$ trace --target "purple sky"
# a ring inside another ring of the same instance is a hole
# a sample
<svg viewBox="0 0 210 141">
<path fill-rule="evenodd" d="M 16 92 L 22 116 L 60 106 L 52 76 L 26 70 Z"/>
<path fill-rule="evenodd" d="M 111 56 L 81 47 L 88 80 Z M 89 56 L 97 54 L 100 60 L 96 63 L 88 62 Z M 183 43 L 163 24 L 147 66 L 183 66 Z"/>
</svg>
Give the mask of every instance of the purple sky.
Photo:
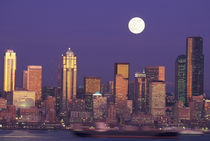
<svg viewBox="0 0 210 141">
<path fill-rule="evenodd" d="M 210 59 L 210 17 L 209 0 L 186 0 L 182 1 L 156 0 L 106 0 L 102 1 L 96 0 L 63 0 L 59 1 L 49 0 L 36 0 L 32 1 L 24 0 L 17 1 L 0 0 L 0 7 L 0 89 L 3 85 L 3 56 L 7 48 L 13 48 L 17 54 L 17 86 L 21 86 L 22 71 L 29 65 L 43 65 L 43 85 L 55 85 L 57 78 L 57 67 L 61 54 L 66 52 L 69 46 L 78 57 L 78 78 L 79 84 L 83 84 L 83 76 L 98 76 L 102 77 L 103 82 L 113 79 L 113 74 L 114 62 L 129 62 L 131 71 L 130 75 L 132 80 L 135 71 L 141 71 L 147 65 L 166 65 L 166 78 L 168 85 L 168 90 L 173 90 L 174 86 L 174 63 L 177 56 L 181 54 L 185 54 L 186 48 L 186 36 L 199 36 L 203 37 L 204 41 L 205 69 L 205 90 L 210 92 L 210 65 L 208 62 Z M 130 19 L 137 16 L 140 17 L 146 22 L 146 27 L 142 34 L 135 35 L 129 32 L 127 25 Z"/>
</svg>

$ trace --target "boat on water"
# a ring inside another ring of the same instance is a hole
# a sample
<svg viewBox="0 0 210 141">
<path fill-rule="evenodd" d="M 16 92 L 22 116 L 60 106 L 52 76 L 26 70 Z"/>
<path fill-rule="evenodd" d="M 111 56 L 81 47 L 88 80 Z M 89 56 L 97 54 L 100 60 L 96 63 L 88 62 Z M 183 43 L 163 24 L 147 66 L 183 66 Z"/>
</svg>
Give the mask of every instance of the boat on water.
<svg viewBox="0 0 210 141">
<path fill-rule="evenodd" d="M 200 130 L 196 130 L 186 129 L 188 130 L 183 130 L 179 132 L 180 134 L 185 135 L 201 135 L 205 133 Z"/>
<path fill-rule="evenodd" d="M 144 130 L 131 131 L 113 130 L 104 131 L 88 130 L 83 130 L 79 131 L 73 130 L 74 135 L 81 137 L 91 137 L 108 138 L 176 138 L 179 134 L 178 132 L 160 131 L 142 131 Z"/>
</svg>

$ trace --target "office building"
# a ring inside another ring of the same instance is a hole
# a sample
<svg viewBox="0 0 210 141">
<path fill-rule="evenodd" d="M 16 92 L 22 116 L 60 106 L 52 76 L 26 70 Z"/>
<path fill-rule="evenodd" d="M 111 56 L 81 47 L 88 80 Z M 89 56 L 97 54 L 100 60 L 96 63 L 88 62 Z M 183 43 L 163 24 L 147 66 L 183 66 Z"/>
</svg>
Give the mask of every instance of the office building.
<svg viewBox="0 0 210 141">
<path fill-rule="evenodd" d="M 9 92 L 14 91 L 15 87 L 16 70 L 16 53 L 12 50 L 7 50 L 4 57 L 4 92 Z"/>
<path fill-rule="evenodd" d="M 74 99 L 76 98 L 77 80 L 77 58 L 70 48 L 69 48 L 67 52 L 63 55 L 62 56 L 62 73 L 61 80 L 62 96 L 62 111 L 66 113 L 69 109 L 70 102 Z"/>
<path fill-rule="evenodd" d="M 146 112 L 146 107 L 148 99 L 147 94 L 147 81 L 146 74 L 145 72 L 141 73 L 137 73 L 139 72 L 135 73 L 135 94 L 133 99 L 135 112 Z"/>
<path fill-rule="evenodd" d="M 30 108 L 35 106 L 35 91 L 19 90 L 15 90 L 17 91 L 13 91 L 13 105 L 17 108 L 15 109 L 22 108 Z"/>
<path fill-rule="evenodd" d="M 150 113 L 155 117 L 161 116 L 165 116 L 165 108 L 166 92 L 166 85 L 164 81 L 154 81 L 152 82 L 151 82 L 149 86 L 149 90 L 150 96 L 149 95 L 150 101 L 149 99 L 150 103 Z"/>
<path fill-rule="evenodd" d="M 125 106 L 125 107 L 127 106 L 128 92 L 128 88 L 129 72 L 129 63 L 115 63 L 114 70 L 114 101 L 116 105 L 116 110 L 119 115 L 123 114 L 123 110 L 122 107 Z"/>
<path fill-rule="evenodd" d="M 203 90 L 204 84 L 203 86 L 204 80 L 204 64 L 203 45 L 203 39 L 200 37 L 189 37 L 187 38 L 186 57 L 187 67 L 186 76 L 187 80 L 186 81 L 186 105 L 188 105 L 190 100 L 192 97 L 193 96 L 198 96 L 203 94 Z"/>
<path fill-rule="evenodd" d="M 31 91 L 35 91 L 35 100 L 36 104 L 39 104 L 41 102 L 42 86 L 42 66 L 33 65 L 29 65 L 31 66 L 28 66 L 27 75 L 27 90 Z"/>
<path fill-rule="evenodd" d="M 177 102 L 180 101 L 182 101 L 185 105 L 186 95 L 186 57 L 185 55 L 181 55 L 177 57 L 175 64 L 175 97 Z"/>
</svg>

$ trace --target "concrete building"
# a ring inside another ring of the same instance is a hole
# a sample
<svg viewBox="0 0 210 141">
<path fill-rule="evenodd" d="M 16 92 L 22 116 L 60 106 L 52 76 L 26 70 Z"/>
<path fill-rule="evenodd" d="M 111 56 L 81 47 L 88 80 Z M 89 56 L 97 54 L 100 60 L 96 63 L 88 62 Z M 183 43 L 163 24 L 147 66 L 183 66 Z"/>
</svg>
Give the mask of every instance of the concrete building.
<svg viewBox="0 0 210 141">
<path fill-rule="evenodd" d="M 161 116 L 165 116 L 165 108 L 166 92 L 166 86 L 165 82 L 161 81 L 154 81 L 150 83 L 149 88 L 150 98 L 149 96 L 150 106 L 150 112 L 154 117 Z"/>
<path fill-rule="evenodd" d="M 105 120 L 107 116 L 107 98 L 102 96 L 102 94 L 98 92 L 95 92 L 93 95 L 93 109 L 94 121 L 105 121 Z"/>
<path fill-rule="evenodd" d="M 42 66 L 33 65 L 29 65 L 31 66 L 28 66 L 27 75 L 27 90 L 31 91 L 35 91 L 35 100 L 36 104 L 38 104 L 39 105 L 41 101 L 42 87 Z"/>
<path fill-rule="evenodd" d="M 19 90 L 15 90 L 17 91 L 13 91 L 13 105 L 17 108 L 15 109 L 22 108 L 30 108 L 35 106 L 35 91 Z"/>
</svg>

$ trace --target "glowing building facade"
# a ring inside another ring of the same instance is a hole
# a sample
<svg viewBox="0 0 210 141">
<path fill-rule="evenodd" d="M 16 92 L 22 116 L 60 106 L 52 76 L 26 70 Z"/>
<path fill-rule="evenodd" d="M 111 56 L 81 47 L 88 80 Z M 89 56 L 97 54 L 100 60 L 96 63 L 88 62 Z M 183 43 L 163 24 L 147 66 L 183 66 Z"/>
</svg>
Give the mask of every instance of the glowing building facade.
<svg viewBox="0 0 210 141">
<path fill-rule="evenodd" d="M 181 55 L 177 57 L 175 64 L 175 93 L 176 101 L 182 101 L 185 105 L 186 97 L 186 57 L 185 55 Z"/>
<path fill-rule="evenodd" d="M 154 117 L 163 116 L 165 115 L 165 107 L 166 91 L 166 85 L 164 81 L 154 81 L 150 83 L 149 87 L 150 97 L 149 95 L 150 101 L 149 99 L 150 103 L 150 112 Z"/>
<path fill-rule="evenodd" d="M 187 40 L 186 56 L 187 61 L 186 78 L 187 78 L 186 83 L 186 105 L 189 105 L 189 102 L 193 95 L 194 96 L 198 96 L 203 94 L 204 72 L 204 64 L 203 45 L 203 39 L 200 37 L 188 37 Z"/>
<path fill-rule="evenodd" d="M 12 50 L 7 50 L 6 54 L 5 52 L 4 61 L 4 92 L 9 92 L 14 91 L 15 87 L 15 83 L 16 69 L 16 53 Z"/>
<path fill-rule="evenodd" d="M 140 112 L 138 111 L 145 112 L 146 110 L 146 104 L 148 100 L 146 99 L 148 99 L 147 96 L 147 80 L 145 72 L 141 73 L 137 73 L 139 72 L 135 73 L 135 87 L 134 102 L 134 106 L 135 112 Z"/>
<path fill-rule="evenodd" d="M 25 91 L 21 90 L 15 90 L 17 91 L 13 91 L 13 105 L 15 105 L 16 109 L 21 108 L 30 108 L 35 106 L 35 92 L 33 91 L 29 91 L 23 90 Z"/>
<path fill-rule="evenodd" d="M 31 91 L 35 91 L 35 99 L 36 103 L 40 103 L 41 101 L 42 85 L 42 66 L 30 65 L 29 67 L 28 65 L 27 76 L 27 90 Z"/>
<path fill-rule="evenodd" d="M 85 90 L 85 94 L 94 94 L 96 92 L 100 92 L 101 90 L 101 78 L 99 77 L 85 77 L 84 80 L 84 84 L 85 88 L 84 86 Z"/>
<path fill-rule="evenodd" d="M 114 101 L 116 106 L 116 110 L 118 115 L 122 115 L 124 110 L 124 109 L 121 108 L 123 107 L 127 107 L 128 93 L 128 88 L 129 72 L 129 64 L 127 63 L 115 63 L 114 74 Z"/>
<path fill-rule="evenodd" d="M 77 58 L 73 52 L 72 52 L 70 48 L 69 48 L 65 55 L 62 56 L 62 77 L 61 75 L 62 81 L 62 111 L 64 111 L 68 110 L 70 102 L 74 99 L 76 98 L 77 80 Z"/>
</svg>

